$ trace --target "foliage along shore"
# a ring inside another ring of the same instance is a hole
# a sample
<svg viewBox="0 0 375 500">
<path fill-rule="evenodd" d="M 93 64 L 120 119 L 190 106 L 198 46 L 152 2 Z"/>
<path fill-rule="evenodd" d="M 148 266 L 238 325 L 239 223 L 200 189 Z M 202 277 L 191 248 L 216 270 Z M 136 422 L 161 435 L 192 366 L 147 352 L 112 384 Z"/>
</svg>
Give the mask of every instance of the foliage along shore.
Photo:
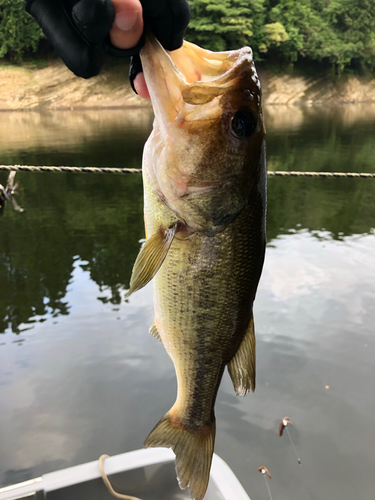
<svg viewBox="0 0 375 500">
<path fill-rule="evenodd" d="M 86 80 L 77 77 L 68 70 L 61 61 L 54 60 L 43 68 L 39 69 L 30 65 L 17 66 L 6 64 L 0 64 L 0 110 L 64 109 L 97 108 L 143 107 L 151 105 L 133 93 L 128 82 L 128 68 L 120 61 L 113 61 L 96 77 Z M 346 76 L 335 82 L 327 76 L 304 76 L 289 74 L 273 74 L 269 71 L 260 69 L 259 73 L 263 88 L 263 104 L 268 105 L 284 104 L 305 105 L 312 105 L 371 102 L 375 102 L 375 80 L 357 76 Z"/>
<path fill-rule="evenodd" d="M 276 75 L 269 71 L 260 71 L 263 88 L 265 104 L 318 104 L 348 102 L 375 102 L 375 36 L 373 27 L 375 20 L 375 2 L 371 0 L 188 0 L 193 14 L 186 35 L 187 39 L 212 50 L 225 50 L 247 45 L 252 47 L 257 68 L 278 64 L 283 74 Z M 13 61 L 19 65 L 35 51 L 35 64 L 53 51 L 34 19 L 24 11 L 24 1 L 0 0 L 0 109 L 71 108 L 142 106 L 149 105 L 131 93 L 123 63 L 114 63 L 97 77 L 86 81 L 75 78 L 62 64 L 55 61 L 39 71 L 30 69 L 32 66 L 6 67 L 6 61 Z M 302 71 L 302 76 L 296 76 L 296 71 Z"/>
<path fill-rule="evenodd" d="M 314 63 L 326 68 L 338 75 L 345 71 L 354 71 L 358 73 L 375 72 L 375 37 L 373 28 L 375 20 L 375 4 L 373 0 L 189 0 L 191 11 L 191 21 L 186 32 L 186 39 L 215 51 L 229 50 L 246 45 L 252 46 L 256 61 L 272 62 L 277 61 L 286 66 L 301 62 Z M 23 0 L 0 0 L 0 58 L 6 57 L 19 63 L 27 53 L 36 52 L 40 55 L 46 40 L 41 30 L 32 17 L 25 12 Z"/>
</svg>

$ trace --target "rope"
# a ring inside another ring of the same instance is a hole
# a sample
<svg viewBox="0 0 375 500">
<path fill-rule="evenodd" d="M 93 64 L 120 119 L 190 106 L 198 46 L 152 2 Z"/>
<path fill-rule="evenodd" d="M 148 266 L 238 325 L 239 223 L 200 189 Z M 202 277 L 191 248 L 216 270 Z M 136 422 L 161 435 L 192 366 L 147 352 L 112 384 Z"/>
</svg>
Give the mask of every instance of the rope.
<svg viewBox="0 0 375 500">
<path fill-rule="evenodd" d="M 17 165 L 0 165 L 0 171 L 17 171 L 40 172 L 63 173 L 77 173 L 112 174 L 136 174 L 141 173 L 142 169 L 124 168 L 98 167 L 84 167 L 62 166 L 39 166 Z"/>
<path fill-rule="evenodd" d="M 0 165 L 0 171 L 17 171 L 40 172 L 65 173 L 81 173 L 104 174 L 114 174 L 118 175 L 123 174 L 138 174 L 142 172 L 142 169 L 128 168 L 95 167 L 84 167 L 62 166 L 39 166 L 17 165 Z M 335 178 L 375 178 L 375 173 L 364 173 L 342 172 L 310 172 L 288 171 L 268 171 L 268 177 L 312 177 Z"/>
<path fill-rule="evenodd" d="M 102 478 L 108 490 L 114 497 L 125 500 L 140 500 L 139 498 L 131 496 L 118 493 L 114 490 L 104 470 L 104 466 L 103 464 L 105 459 L 110 457 L 109 456 L 104 454 L 100 456 L 99 461 L 99 466 Z"/>
<path fill-rule="evenodd" d="M 375 173 L 364 173 L 342 172 L 310 172 L 288 171 L 268 171 L 268 176 L 271 177 L 317 177 L 334 178 L 332 177 L 339 178 L 375 178 Z"/>
</svg>

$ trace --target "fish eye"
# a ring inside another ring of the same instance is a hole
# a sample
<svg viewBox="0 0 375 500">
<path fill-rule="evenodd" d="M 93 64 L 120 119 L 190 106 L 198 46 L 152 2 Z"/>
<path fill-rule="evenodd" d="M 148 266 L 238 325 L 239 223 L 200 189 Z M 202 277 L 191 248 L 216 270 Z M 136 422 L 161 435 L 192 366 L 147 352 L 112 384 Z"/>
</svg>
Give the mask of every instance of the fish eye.
<svg viewBox="0 0 375 500">
<path fill-rule="evenodd" d="M 243 139 L 249 137 L 254 131 L 256 127 L 257 122 L 253 114 L 250 110 L 240 110 L 234 115 L 231 120 L 231 130 L 234 136 L 239 139 Z"/>
</svg>

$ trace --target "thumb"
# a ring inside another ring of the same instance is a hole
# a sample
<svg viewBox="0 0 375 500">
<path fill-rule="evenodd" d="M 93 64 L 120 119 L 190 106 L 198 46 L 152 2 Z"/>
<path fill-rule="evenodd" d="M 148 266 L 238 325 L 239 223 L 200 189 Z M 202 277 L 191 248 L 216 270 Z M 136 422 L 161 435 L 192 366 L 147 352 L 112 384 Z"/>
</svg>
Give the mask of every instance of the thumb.
<svg viewBox="0 0 375 500">
<path fill-rule="evenodd" d="M 110 32 L 111 43 L 116 47 L 122 49 L 127 49 L 136 46 L 143 32 L 143 27 L 142 6 L 139 0 L 112 0 L 115 10 L 115 19 Z"/>
</svg>

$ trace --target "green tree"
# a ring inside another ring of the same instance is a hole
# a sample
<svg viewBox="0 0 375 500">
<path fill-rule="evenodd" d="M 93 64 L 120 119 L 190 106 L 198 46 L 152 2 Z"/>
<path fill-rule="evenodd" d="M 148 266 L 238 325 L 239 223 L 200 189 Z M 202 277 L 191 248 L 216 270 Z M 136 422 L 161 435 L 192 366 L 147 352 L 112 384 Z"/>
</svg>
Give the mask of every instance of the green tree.
<svg viewBox="0 0 375 500">
<path fill-rule="evenodd" d="M 278 48 L 277 53 L 289 62 L 294 62 L 298 60 L 299 56 L 306 57 L 313 54 L 316 56 L 316 52 L 319 52 L 319 48 L 321 43 L 321 33 L 324 28 L 321 15 L 317 9 L 314 9 L 313 0 L 280 0 L 268 11 L 268 18 L 271 23 L 279 23 L 285 30 L 288 37 Z"/>
<path fill-rule="evenodd" d="M 43 36 L 42 31 L 30 15 L 24 9 L 24 2 L 8 0 L 0 0 L 0 58 L 8 57 L 18 63 L 22 61 L 22 58 L 25 51 L 36 51 L 39 41 Z"/>
<path fill-rule="evenodd" d="M 214 2 L 211 0 L 190 0 L 190 4 L 192 12 L 192 17 L 187 34 L 187 38 L 193 42 L 212 50 L 219 51 L 234 49 L 251 44 L 256 34 L 260 33 L 262 27 L 264 16 L 264 0 L 217 0 Z"/>
<path fill-rule="evenodd" d="M 375 69 L 375 35 L 374 31 L 375 11 L 375 4 L 373 0 L 331 0 L 326 5 L 323 12 L 328 29 L 326 33 L 326 42 L 323 47 L 321 57 L 327 57 L 337 68 L 340 71 L 356 60 L 371 69 Z"/>
<path fill-rule="evenodd" d="M 326 60 L 339 72 L 356 61 L 366 65 L 371 69 L 375 69 L 375 36 L 373 28 L 375 17 L 375 3 L 371 0 L 279 0 L 271 4 L 267 14 L 267 21 L 281 24 L 288 36 L 272 54 L 281 55 L 287 62 L 296 62 L 300 57 L 319 62 Z"/>
<path fill-rule="evenodd" d="M 218 51 L 236 49 L 245 45 L 251 45 L 255 58 L 292 64 L 301 59 L 332 64 L 332 68 L 338 73 L 351 66 L 357 67 L 361 66 L 375 71 L 375 0 L 189 0 L 192 12 L 192 18 L 186 35 L 187 39 L 209 49 Z M 5 56 L 17 62 L 21 61 L 25 51 L 35 51 L 43 34 L 37 24 L 24 10 L 23 2 L 16 0 L 0 0 L 0 58 Z"/>
<path fill-rule="evenodd" d="M 260 44 L 258 48 L 260 52 L 267 53 L 269 46 L 274 46 L 279 47 L 281 43 L 285 42 L 290 38 L 284 27 L 280 22 L 276 22 L 274 23 L 266 24 L 264 27 L 265 41 Z"/>
</svg>

